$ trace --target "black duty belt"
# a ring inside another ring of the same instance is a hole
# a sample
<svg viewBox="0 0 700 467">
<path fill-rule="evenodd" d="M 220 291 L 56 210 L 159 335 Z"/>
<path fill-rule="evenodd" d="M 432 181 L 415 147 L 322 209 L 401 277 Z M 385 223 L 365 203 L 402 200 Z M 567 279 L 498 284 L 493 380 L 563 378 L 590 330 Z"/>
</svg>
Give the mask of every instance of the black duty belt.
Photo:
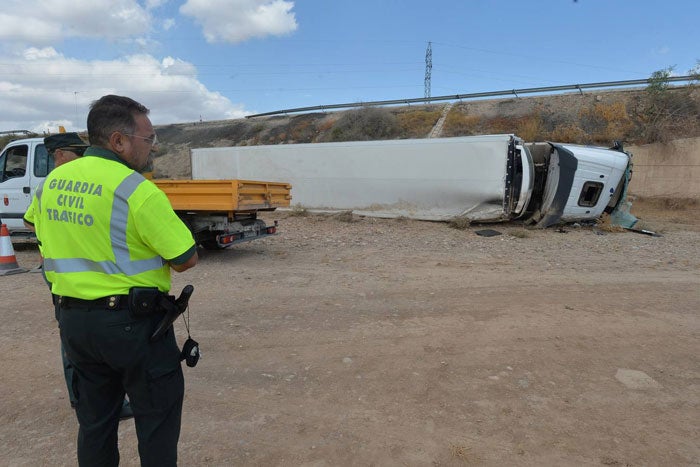
<svg viewBox="0 0 700 467">
<path fill-rule="evenodd" d="M 92 300 L 85 300 L 71 297 L 61 296 L 56 297 L 61 308 L 71 309 L 69 308 L 99 308 L 109 310 L 113 310 L 128 309 L 128 295 L 113 295 Z"/>
</svg>

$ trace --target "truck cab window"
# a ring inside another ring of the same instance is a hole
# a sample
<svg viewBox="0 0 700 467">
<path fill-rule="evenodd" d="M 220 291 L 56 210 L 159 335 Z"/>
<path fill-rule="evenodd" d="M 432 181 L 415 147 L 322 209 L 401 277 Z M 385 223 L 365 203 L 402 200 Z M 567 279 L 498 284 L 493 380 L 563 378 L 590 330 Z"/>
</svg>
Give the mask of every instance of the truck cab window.
<svg viewBox="0 0 700 467">
<path fill-rule="evenodd" d="M 593 182 L 589 181 L 584 183 L 578 202 L 578 205 L 584 207 L 594 207 L 597 203 L 604 186 L 603 183 L 597 182 Z"/>
<path fill-rule="evenodd" d="M 55 167 L 55 161 L 53 155 L 48 154 L 47 150 L 43 144 L 36 146 L 35 152 L 34 163 L 34 176 L 39 177 L 46 177 L 51 170 Z"/>
<path fill-rule="evenodd" d="M 1 171 L 0 182 L 11 178 L 22 177 L 25 175 L 26 171 L 28 152 L 28 145 L 18 145 L 7 150 L 0 158 L 0 169 Z"/>
</svg>

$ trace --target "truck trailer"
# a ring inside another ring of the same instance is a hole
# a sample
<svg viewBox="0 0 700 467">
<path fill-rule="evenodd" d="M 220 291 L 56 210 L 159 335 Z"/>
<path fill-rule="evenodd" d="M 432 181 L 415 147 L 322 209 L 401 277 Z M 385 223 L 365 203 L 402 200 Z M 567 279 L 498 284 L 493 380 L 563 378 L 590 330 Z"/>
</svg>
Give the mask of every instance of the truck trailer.
<svg viewBox="0 0 700 467">
<path fill-rule="evenodd" d="M 360 215 L 382 217 L 404 217 L 424 220 L 443 221 L 464 218 L 472 222 L 496 222 L 518 220 L 543 228 L 558 223 L 596 219 L 604 212 L 612 212 L 621 204 L 631 173 L 631 156 L 618 145 L 614 149 L 558 143 L 528 143 L 511 134 L 466 137 L 224 147 L 191 149 L 192 179 L 240 178 L 287 181 L 295 186 L 295 201 L 307 209 L 351 210 Z"/>
<path fill-rule="evenodd" d="M 281 207 L 290 207 L 291 185 L 285 182 L 271 182 L 247 180 L 161 180 L 153 181 L 168 197 L 174 210 L 190 229 L 197 244 L 207 249 L 225 248 L 237 243 L 262 238 L 276 233 L 277 223 L 269 226 L 257 216 L 260 211 L 271 211 Z M 48 154 L 41 138 L 26 138 L 10 142 L 0 154 L 0 221 L 8 226 L 11 238 L 16 241 L 32 239 L 34 233 L 23 225 L 23 217 L 30 203 L 36 188 L 54 167 L 53 157 Z"/>
</svg>

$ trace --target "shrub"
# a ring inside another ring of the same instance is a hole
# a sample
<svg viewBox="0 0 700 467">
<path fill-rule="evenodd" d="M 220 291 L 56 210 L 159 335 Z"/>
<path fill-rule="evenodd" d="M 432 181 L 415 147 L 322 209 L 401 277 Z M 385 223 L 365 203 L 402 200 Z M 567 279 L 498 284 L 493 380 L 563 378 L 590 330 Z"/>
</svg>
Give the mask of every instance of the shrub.
<svg viewBox="0 0 700 467">
<path fill-rule="evenodd" d="M 401 133 L 401 128 L 395 115 L 386 109 L 371 107 L 366 107 L 345 112 L 337 121 L 330 132 L 329 141 L 361 141 L 390 139 L 398 137 Z"/>
<path fill-rule="evenodd" d="M 517 121 L 515 127 L 516 129 L 515 134 L 527 141 L 537 141 L 542 139 L 545 133 L 543 122 L 543 120 L 539 112 L 523 117 Z"/>
<path fill-rule="evenodd" d="M 496 134 L 507 133 L 515 133 L 518 119 L 514 117 L 510 116 L 499 116 L 483 122 L 483 126 L 486 133 Z"/>
<path fill-rule="evenodd" d="M 580 127 L 572 123 L 567 124 L 559 125 L 550 133 L 550 141 L 584 144 L 589 142 L 587 135 Z"/>
<path fill-rule="evenodd" d="M 324 118 L 324 114 L 303 114 L 291 118 L 288 124 L 286 134 L 287 138 L 285 142 L 292 143 L 308 143 L 313 141 L 320 132 L 318 125 L 320 119 Z"/>
<path fill-rule="evenodd" d="M 457 111 L 453 110 L 447 115 L 443 129 L 443 136 L 454 136 L 471 135 L 477 133 L 482 119 L 477 115 L 467 115 Z"/>
<path fill-rule="evenodd" d="M 588 134 L 591 142 L 602 143 L 606 143 L 615 140 L 626 140 L 633 128 L 632 122 L 629 116 L 624 102 L 617 101 L 608 104 L 604 103 L 596 103 L 591 107 L 583 108 L 579 113 L 579 119 L 581 123 L 582 130 Z"/>
<path fill-rule="evenodd" d="M 302 121 L 295 125 L 290 124 L 290 135 L 292 142 L 308 142 L 312 140 L 316 132 L 315 128 L 310 121 Z"/>
<path fill-rule="evenodd" d="M 651 77 L 651 81 L 646 90 L 647 96 L 646 102 L 642 109 L 640 117 L 642 130 L 640 137 L 643 142 L 665 142 L 675 137 L 697 133 L 700 128 L 700 102 L 692 97 L 696 86 L 671 87 L 668 79 L 672 74 L 673 66 L 665 69 L 654 72 Z M 693 69 L 689 72 L 693 75 Z"/>
<path fill-rule="evenodd" d="M 409 137 L 424 137 L 429 134 L 441 116 L 441 111 L 432 111 L 419 110 L 411 112 L 403 112 L 397 115 L 398 122 L 402 129 L 403 134 Z"/>
<path fill-rule="evenodd" d="M 337 120 L 329 118 L 324 120 L 318 125 L 319 132 L 324 132 L 332 128 L 336 121 Z"/>
</svg>

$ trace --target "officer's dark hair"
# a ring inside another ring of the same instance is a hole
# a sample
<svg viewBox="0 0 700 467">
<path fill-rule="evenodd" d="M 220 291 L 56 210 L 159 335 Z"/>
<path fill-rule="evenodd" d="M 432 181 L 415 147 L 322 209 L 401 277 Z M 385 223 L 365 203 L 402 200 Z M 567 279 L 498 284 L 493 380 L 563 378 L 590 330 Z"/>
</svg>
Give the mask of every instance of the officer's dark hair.
<svg viewBox="0 0 700 467">
<path fill-rule="evenodd" d="M 136 127 L 135 116 L 139 114 L 149 114 L 149 109 L 129 97 L 113 95 L 105 95 L 91 104 L 89 113 L 87 119 L 87 127 L 90 144 L 106 148 L 109 147 L 109 139 L 112 133 L 119 131 L 126 133 L 133 133 Z"/>
</svg>

